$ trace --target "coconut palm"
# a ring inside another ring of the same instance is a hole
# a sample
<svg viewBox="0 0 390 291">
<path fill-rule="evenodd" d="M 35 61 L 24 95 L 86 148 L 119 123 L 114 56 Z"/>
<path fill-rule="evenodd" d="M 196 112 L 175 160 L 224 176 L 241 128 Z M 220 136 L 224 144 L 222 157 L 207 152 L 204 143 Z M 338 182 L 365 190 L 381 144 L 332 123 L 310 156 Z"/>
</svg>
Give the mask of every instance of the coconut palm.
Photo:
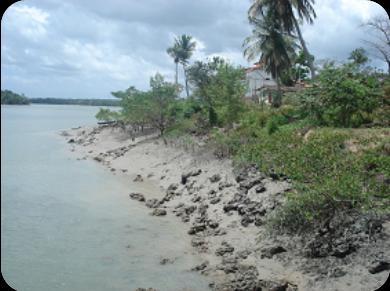
<svg viewBox="0 0 390 291">
<path fill-rule="evenodd" d="M 264 17 L 265 14 L 272 10 L 276 16 L 275 20 L 279 22 L 282 28 L 288 33 L 296 32 L 300 41 L 301 46 L 309 65 L 312 77 L 313 79 L 315 75 L 314 59 L 307 49 L 306 43 L 302 35 L 296 14 L 301 21 L 304 20 L 311 24 L 316 15 L 313 5 L 315 1 L 313 0 L 253 0 L 253 2 L 249 9 L 248 14 L 250 20 L 253 24 L 254 19 Z"/>
<path fill-rule="evenodd" d="M 196 46 L 196 42 L 192 40 L 192 36 L 186 35 L 184 34 L 179 37 L 175 38 L 174 46 L 168 48 L 167 53 L 173 58 L 176 65 L 176 73 L 175 80 L 177 85 L 178 81 L 178 63 L 182 64 L 184 72 L 185 78 L 185 85 L 186 89 L 187 97 L 189 96 L 189 92 L 188 85 L 186 68 L 191 57 L 194 51 Z"/>
<path fill-rule="evenodd" d="M 253 19 L 255 26 L 252 32 L 252 35 L 246 38 L 243 45 L 245 47 L 244 52 L 245 57 L 250 61 L 257 59 L 260 54 L 260 62 L 264 65 L 266 72 L 270 73 L 277 83 L 277 98 L 273 98 L 273 106 L 278 108 L 281 104 L 281 76 L 282 72 L 291 66 L 291 58 L 295 51 L 296 44 L 291 38 L 291 36 L 286 35 L 278 24 L 272 17 L 272 13 L 268 12 L 266 16 L 261 20 Z"/>
<path fill-rule="evenodd" d="M 192 40 L 192 36 L 186 35 L 184 34 L 175 40 L 175 44 L 179 49 L 179 62 L 182 64 L 184 72 L 185 78 L 185 85 L 187 97 L 189 97 L 189 92 L 187 76 L 187 67 L 189 60 L 191 57 L 196 47 L 196 42 Z"/>
<path fill-rule="evenodd" d="M 175 84 L 178 85 L 178 66 L 180 58 L 179 59 L 180 52 L 179 48 L 175 43 L 173 46 L 167 49 L 167 53 L 174 59 L 175 67 Z"/>
</svg>

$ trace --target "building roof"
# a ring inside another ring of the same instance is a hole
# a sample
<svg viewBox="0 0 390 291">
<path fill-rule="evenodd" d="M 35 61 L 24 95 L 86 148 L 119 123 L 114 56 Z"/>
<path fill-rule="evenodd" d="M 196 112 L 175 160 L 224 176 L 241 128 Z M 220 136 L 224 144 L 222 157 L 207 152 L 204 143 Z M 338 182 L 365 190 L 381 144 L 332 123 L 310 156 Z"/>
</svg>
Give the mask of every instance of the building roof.
<svg viewBox="0 0 390 291">
<path fill-rule="evenodd" d="M 253 63 L 255 64 L 251 67 L 245 69 L 245 70 L 247 73 L 252 72 L 258 70 L 262 70 L 263 68 L 263 63 L 257 62 L 258 63 Z"/>
</svg>

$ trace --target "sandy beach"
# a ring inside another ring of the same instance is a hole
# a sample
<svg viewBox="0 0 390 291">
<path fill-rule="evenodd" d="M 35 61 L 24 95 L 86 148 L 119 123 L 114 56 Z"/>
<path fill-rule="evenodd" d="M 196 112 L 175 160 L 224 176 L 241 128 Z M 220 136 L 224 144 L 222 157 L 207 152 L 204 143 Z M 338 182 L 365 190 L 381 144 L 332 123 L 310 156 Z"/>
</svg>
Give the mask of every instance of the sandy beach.
<svg viewBox="0 0 390 291">
<path fill-rule="evenodd" d="M 285 235 L 271 236 L 264 223 L 266 217 L 271 214 L 285 201 L 285 193 L 293 190 L 289 180 L 282 177 L 268 177 L 258 171 L 255 166 L 250 166 L 238 171 L 233 169 L 232 162 L 227 159 L 219 160 L 209 151 L 200 148 L 193 151 L 186 151 L 182 148 L 164 144 L 163 140 L 153 135 L 132 139 L 119 128 L 102 127 L 88 128 L 82 127 L 62 132 L 75 159 L 92 159 L 104 167 L 114 175 L 123 175 L 140 185 L 140 191 L 133 193 L 129 192 L 129 199 L 139 200 L 140 207 L 149 207 L 151 215 L 171 217 L 182 222 L 182 226 L 191 238 L 190 250 L 197 253 L 202 260 L 201 264 L 193 267 L 193 272 L 198 272 L 209 277 L 212 282 L 210 286 L 213 290 L 374 290 L 380 287 L 388 277 L 388 271 L 383 271 L 390 258 L 390 225 L 388 221 L 383 223 L 380 231 L 374 236 L 366 235 L 363 230 L 357 232 L 359 244 L 352 244 L 350 240 L 340 240 L 331 254 L 316 255 L 322 246 L 315 246 L 319 238 L 314 235 L 309 237 L 289 236 Z M 158 291 L 158 286 L 139 286 L 143 288 L 154 288 Z M 164 264 L 173 258 L 166 258 Z"/>
</svg>

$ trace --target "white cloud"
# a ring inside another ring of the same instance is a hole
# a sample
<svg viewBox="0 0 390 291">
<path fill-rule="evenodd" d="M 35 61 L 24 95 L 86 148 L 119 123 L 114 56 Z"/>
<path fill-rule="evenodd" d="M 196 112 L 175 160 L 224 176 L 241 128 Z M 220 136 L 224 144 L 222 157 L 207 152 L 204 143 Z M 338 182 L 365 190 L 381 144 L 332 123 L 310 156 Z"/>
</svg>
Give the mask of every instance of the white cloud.
<svg viewBox="0 0 390 291">
<path fill-rule="evenodd" d="M 242 42 L 250 33 L 250 27 L 247 20 L 247 10 L 251 1 L 221 0 L 152 0 L 148 1 L 126 0 L 112 0 L 108 2 L 104 0 L 26 0 L 12 5 L 6 12 L 2 20 L 2 42 L 1 75 L 3 87 L 19 92 L 23 92 L 28 96 L 44 96 L 94 98 L 109 97 L 111 91 L 121 90 L 133 85 L 140 89 L 147 89 L 149 85 L 149 78 L 158 71 L 170 81 L 174 79 L 174 63 L 165 51 L 173 42 L 174 36 L 184 34 L 192 35 L 197 43 L 197 49 L 190 61 L 203 60 L 216 55 L 229 59 L 232 63 L 246 66 L 250 64 L 242 57 Z M 374 15 L 386 12 L 378 5 L 369 0 L 316 0 L 315 8 L 318 16 L 313 25 L 303 25 L 303 31 L 309 50 L 318 58 L 330 58 L 345 59 L 351 50 L 364 44 L 362 40 L 366 35 L 365 31 L 359 29 L 359 24 Z M 181 67 L 179 73 L 179 80 L 183 84 L 183 72 Z"/>
<path fill-rule="evenodd" d="M 49 16 L 49 13 L 43 10 L 33 6 L 29 6 L 22 4 L 16 3 L 7 9 L 5 16 L 5 25 L 10 25 L 14 29 L 30 40 L 37 41 L 41 39 L 46 35 Z"/>
</svg>

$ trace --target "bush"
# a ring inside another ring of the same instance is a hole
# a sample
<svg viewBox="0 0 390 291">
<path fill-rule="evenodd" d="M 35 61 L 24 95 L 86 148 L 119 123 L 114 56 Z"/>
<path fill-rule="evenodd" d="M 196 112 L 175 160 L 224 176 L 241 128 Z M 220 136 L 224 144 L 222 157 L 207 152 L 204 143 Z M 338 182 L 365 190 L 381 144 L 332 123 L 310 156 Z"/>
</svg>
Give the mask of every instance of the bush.
<svg viewBox="0 0 390 291">
<path fill-rule="evenodd" d="M 313 88 L 308 89 L 304 92 L 300 94 L 301 102 L 301 111 L 317 123 L 323 125 L 341 127 L 358 127 L 366 123 L 372 122 L 370 114 L 381 105 L 380 101 L 382 93 L 377 77 L 367 72 L 362 72 L 353 64 L 346 64 L 338 68 L 332 64 L 327 64 L 318 77 L 318 81 Z"/>
<path fill-rule="evenodd" d="M 280 175 L 285 175 L 292 180 L 294 191 L 286 193 L 287 202 L 276 213 L 269 221 L 271 228 L 289 231 L 309 230 L 315 225 L 321 224 L 328 218 L 340 211 L 353 209 L 357 211 L 363 211 L 373 209 L 377 211 L 390 211 L 390 197 L 388 193 L 388 182 L 390 178 L 390 141 L 388 129 L 345 129 L 323 128 L 311 129 L 311 134 L 306 137 L 303 133 L 307 132 L 306 122 L 296 122 L 283 125 L 277 125 L 277 130 L 273 130 L 269 135 L 270 127 L 253 129 L 241 128 L 237 130 L 219 138 L 219 142 L 224 148 L 224 153 L 233 154 L 235 163 L 256 163 L 261 171 L 265 173 L 273 172 Z M 267 122 L 278 124 L 274 114 Z"/>
</svg>

